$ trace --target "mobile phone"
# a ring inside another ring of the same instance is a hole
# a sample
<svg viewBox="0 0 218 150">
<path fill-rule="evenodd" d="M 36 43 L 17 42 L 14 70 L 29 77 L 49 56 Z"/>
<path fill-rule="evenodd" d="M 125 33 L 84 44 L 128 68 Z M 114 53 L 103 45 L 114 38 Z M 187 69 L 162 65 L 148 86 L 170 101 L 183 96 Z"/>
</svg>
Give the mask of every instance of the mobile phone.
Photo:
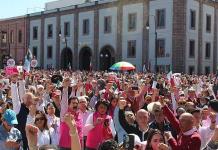
<svg viewBox="0 0 218 150">
<path fill-rule="evenodd" d="M 136 86 L 132 87 L 132 90 L 138 90 L 138 88 L 139 87 Z"/>
<path fill-rule="evenodd" d="M 105 119 L 104 124 L 104 126 L 107 126 L 105 127 L 109 126 L 109 119 Z"/>
<path fill-rule="evenodd" d="M 134 148 L 134 142 L 135 138 L 134 140 L 135 137 L 132 135 L 124 135 L 123 142 L 124 146 L 123 144 L 125 150 L 133 150 Z"/>
</svg>

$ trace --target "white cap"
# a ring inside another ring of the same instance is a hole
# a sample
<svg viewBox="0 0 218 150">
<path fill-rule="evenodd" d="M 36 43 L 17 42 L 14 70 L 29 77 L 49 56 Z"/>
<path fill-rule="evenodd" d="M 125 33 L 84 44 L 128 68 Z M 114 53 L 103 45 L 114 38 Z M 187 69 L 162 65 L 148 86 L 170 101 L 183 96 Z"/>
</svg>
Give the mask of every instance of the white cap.
<svg viewBox="0 0 218 150">
<path fill-rule="evenodd" d="M 159 109 L 161 109 L 161 103 L 159 102 L 153 102 L 149 104 L 148 104 L 147 108 L 150 113 L 153 113 L 156 108 Z"/>
</svg>

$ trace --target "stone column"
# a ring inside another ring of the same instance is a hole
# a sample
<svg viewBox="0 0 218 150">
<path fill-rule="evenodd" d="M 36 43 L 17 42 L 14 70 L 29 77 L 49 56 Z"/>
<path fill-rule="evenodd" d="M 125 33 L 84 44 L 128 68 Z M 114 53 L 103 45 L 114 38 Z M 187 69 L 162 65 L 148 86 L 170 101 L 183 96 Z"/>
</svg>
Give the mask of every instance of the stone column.
<svg viewBox="0 0 218 150">
<path fill-rule="evenodd" d="M 203 4 L 202 0 L 200 0 L 199 3 L 199 16 L 198 31 L 198 51 L 197 49 L 198 55 L 198 65 L 197 72 L 198 74 L 202 73 L 202 57 L 203 53 L 202 55 L 203 49 L 202 50 L 203 42 L 202 44 L 203 39 L 202 41 L 203 27 Z"/>
<path fill-rule="evenodd" d="M 186 6 L 187 0 L 174 0 L 173 3 L 173 25 L 172 46 L 172 68 L 174 72 L 185 72 L 185 65 L 186 42 Z"/>
<path fill-rule="evenodd" d="M 214 10 L 215 8 L 214 13 L 215 11 L 214 16 L 214 40 L 213 55 L 213 72 L 216 73 L 217 67 L 217 47 L 218 49 L 217 44 L 217 31 L 218 31 L 217 27 L 218 15 L 218 10 L 215 6 Z"/>
<path fill-rule="evenodd" d="M 97 6 L 94 11 L 94 47 L 92 55 L 92 61 L 91 59 L 92 63 L 93 69 L 98 70 L 99 68 L 99 11 Z"/>
<path fill-rule="evenodd" d="M 79 52 L 78 47 L 78 40 L 79 32 L 78 34 L 79 30 L 79 15 L 77 10 L 74 14 L 74 36 L 73 34 L 74 43 L 73 58 L 73 69 L 77 70 L 79 67 L 79 59 L 78 56 L 79 58 L 78 50 Z"/>
<path fill-rule="evenodd" d="M 61 58 L 60 51 L 61 53 L 60 46 L 60 37 L 59 36 L 60 26 L 61 28 L 60 23 L 60 14 L 61 13 L 57 13 L 56 20 L 56 68 L 59 69 L 60 69 L 61 60 L 60 56 Z M 58 11 L 59 12 L 59 8 Z"/>
<path fill-rule="evenodd" d="M 123 7 L 122 3 L 123 1 L 121 0 L 118 2 L 117 9 L 118 7 L 117 12 L 117 42 L 116 40 L 117 44 L 117 48 L 115 52 L 115 62 L 121 61 L 122 59 L 122 34 L 123 18 Z"/>
<path fill-rule="evenodd" d="M 46 51 L 48 50 L 44 50 L 44 37 L 45 39 L 44 34 L 44 28 L 45 18 L 43 14 L 42 13 L 41 22 L 41 33 L 40 37 L 41 35 L 40 41 L 41 39 L 40 45 L 41 55 L 40 53 L 41 60 L 40 64 L 41 62 L 41 67 L 45 69 L 46 69 L 48 68 L 44 68 L 44 55 L 45 51 Z"/>
</svg>

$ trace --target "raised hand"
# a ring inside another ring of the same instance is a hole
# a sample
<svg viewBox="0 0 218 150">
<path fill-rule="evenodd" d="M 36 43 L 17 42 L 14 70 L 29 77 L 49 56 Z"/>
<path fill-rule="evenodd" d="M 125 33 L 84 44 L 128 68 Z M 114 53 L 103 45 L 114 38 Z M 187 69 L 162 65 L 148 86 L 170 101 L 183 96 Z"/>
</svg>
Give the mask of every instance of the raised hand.
<svg viewBox="0 0 218 150">
<path fill-rule="evenodd" d="M 158 146 L 158 150 L 169 150 L 169 146 L 163 143 L 160 143 Z"/>
<path fill-rule="evenodd" d="M 26 134 L 28 141 L 28 145 L 31 146 L 36 146 L 37 144 L 37 134 L 39 129 L 36 127 L 32 125 L 27 124 L 25 130 L 26 130 Z"/>
</svg>

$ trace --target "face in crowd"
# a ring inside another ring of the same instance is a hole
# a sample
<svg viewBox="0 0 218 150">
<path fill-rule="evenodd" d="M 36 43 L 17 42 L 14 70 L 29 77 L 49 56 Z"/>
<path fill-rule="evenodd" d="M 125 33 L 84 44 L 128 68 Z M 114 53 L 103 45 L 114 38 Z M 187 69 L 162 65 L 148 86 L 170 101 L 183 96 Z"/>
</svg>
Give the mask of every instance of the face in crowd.
<svg viewBox="0 0 218 150">
<path fill-rule="evenodd" d="M 159 145 L 160 143 L 164 143 L 164 136 L 159 132 L 161 131 L 159 131 L 155 129 L 156 130 L 151 130 L 148 136 L 147 142 L 147 146 L 148 150 L 149 148 L 153 150 L 159 150 Z"/>
<path fill-rule="evenodd" d="M 180 117 L 179 119 L 181 131 L 184 132 L 186 132 L 192 129 L 194 125 L 194 118 L 192 114 L 188 113 L 183 113 Z"/>
<path fill-rule="evenodd" d="M 73 97 L 68 100 L 68 105 L 69 109 L 73 110 L 77 110 L 78 108 L 78 106 L 79 102 L 77 97 Z"/>
<path fill-rule="evenodd" d="M 149 115 L 147 111 L 143 109 L 141 109 L 137 112 L 136 116 L 136 120 L 140 127 L 141 126 L 147 126 L 148 122 Z"/>
</svg>

